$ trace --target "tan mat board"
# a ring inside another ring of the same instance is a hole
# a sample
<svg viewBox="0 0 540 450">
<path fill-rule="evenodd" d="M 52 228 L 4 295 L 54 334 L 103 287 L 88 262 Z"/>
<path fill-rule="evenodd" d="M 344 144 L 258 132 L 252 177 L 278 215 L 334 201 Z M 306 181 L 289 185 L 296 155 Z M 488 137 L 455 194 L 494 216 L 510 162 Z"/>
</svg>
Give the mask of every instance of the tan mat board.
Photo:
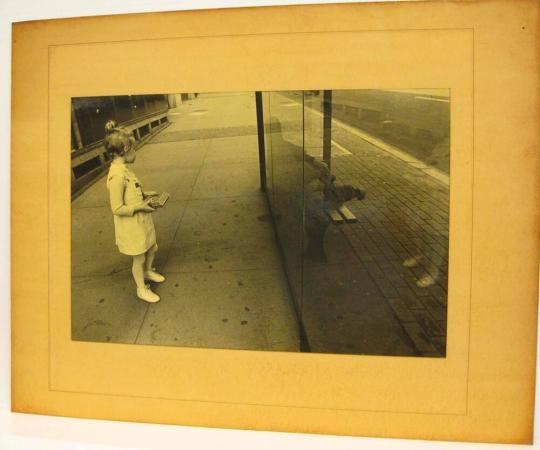
<svg viewBox="0 0 540 450">
<path fill-rule="evenodd" d="M 125 15 L 19 23 L 13 28 L 12 185 L 12 402 L 14 411 L 117 420 L 335 434 L 450 440 L 528 443 L 532 441 L 539 250 L 539 100 L 539 7 L 536 1 L 475 1 L 324 5 Z M 360 88 L 371 89 L 451 88 L 450 272 L 449 276 L 448 351 L 445 359 L 377 357 L 195 349 L 74 342 L 70 340 L 70 98 L 77 96 L 194 92 Z"/>
</svg>

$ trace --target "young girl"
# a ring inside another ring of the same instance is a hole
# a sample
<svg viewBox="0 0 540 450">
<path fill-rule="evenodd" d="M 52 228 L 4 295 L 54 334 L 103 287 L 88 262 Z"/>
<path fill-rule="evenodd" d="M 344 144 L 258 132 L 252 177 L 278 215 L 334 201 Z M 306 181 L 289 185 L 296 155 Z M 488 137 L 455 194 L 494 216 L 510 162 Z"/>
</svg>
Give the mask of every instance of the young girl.
<svg viewBox="0 0 540 450">
<path fill-rule="evenodd" d="M 150 214 L 156 210 L 150 205 L 151 199 L 158 194 L 152 191 L 143 192 L 139 181 L 129 167 L 137 159 L 134 146 L 135 140 L 132 133 L 124 128 L 118 127 L 116 121 L 109 121 L 105 126 L 105 135 L 104 146 L 113 159 L 111 163 L 106 183 L 110 193 L 110 202 L 114 220 L 116 244 L 122 254 L 133 256 L 132 272 L 137 288 L 137 295 L 140 299 L 152 303 L 159 302 L 159 296 L 151 290 L 145 279 L 154 282 L 162 282 L 166 279 L 154 270 L 153 265 L 155 254 L 158 249 L 153 221 Z"/>
</svg>

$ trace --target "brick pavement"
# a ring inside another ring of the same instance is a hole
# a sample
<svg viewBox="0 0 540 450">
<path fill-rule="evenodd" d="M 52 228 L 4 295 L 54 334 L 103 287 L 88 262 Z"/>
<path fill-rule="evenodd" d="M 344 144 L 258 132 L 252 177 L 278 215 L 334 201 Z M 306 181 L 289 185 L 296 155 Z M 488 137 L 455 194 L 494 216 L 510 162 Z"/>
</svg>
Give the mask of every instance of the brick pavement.
<svg viewBox="0 0 540 450">
<path fill-rule="evenodd" d="M 305 261 L 303 273 L 302 315 L 310 345 L 316 351 L 341 353 L 408 354 L 405 350 L 397 345 L 399 334 L 381 326 L 382 302 L 400 325 L 417 354 L 425 356 L 446 356 L 449 189 L 444 177 L 434 177 L 426 164 L 409 157 L 408 152 L 384 150 L 384 144 L 378 147 L 373 139 L 363 139 L 357 129 L 333 119 L 332 130 L 332 171 L 339 183 L 356 185 L 368 191 L 365 201 L 351 201 L 346 204 L 358 219 L 358 223 L 333 225 L 327 231 L 325 246 L 330 258 L 321 270 L 312 273 L 309 260 Z M 322 106 L 321 97 L 304 97 L 304 113 L 297 117 L 290 114 L 279 119 L 286 121 L 294 116 L 303 124 L 303 132 L 297 127 L 284 138 L 315 157 L 322 157 Z M 281 93 L 282 98 L 301 105 L 302 99 L 298 92 Z M 416 284 L 427 275 L 432 276 L 436 281 L 433 285 L 423 287 Z M 389 339 L 388 332 L 398 339 L 378 349 L 378 340 Z M 405 267 L 412 257 L 420 257 L 416 265 Z M 348 275 L 341 282 L 335 281 L 345 271 Z M 329 302 L 324 309 L 321 304 L 322 296 Z M 369 334 L 363 333 L 358 328 L 370 328 Z M 336 316 L 334 309 L 339 306 L 341 312 Z M 371 333 L 376 336 L 376 341 L 370 341 Z M 317 342 L 322 338 L 329 340 L 325 343 Z M 343 321 L 352 314 L 357 317 Z"/>
<path fill-rule="evenodd" d="M 334 141 L 349 150 L 352 154 L 332 159 L 332 171 L 338 182 L 360 186 L 368 192 L 364 202 L 351 202 L 348 207 L 358 219 L 357 223 L 339 225 L 339 229 L 347 238 L 355 253 L 374 281 L 419 352 L 426 356 L 444 356 L 446 352 L 446 336 L 448 265 L 448 225 L 449 187 L 418 169 L 352 134 L 344 128 L 333 125 L 332 136 Z M 436 274 L 435 284 L 420 288 L 416 282 L 427 274 Z M 405 267 L 403 263 L 409 258 L 422 256 L 416 267 Z"/>
</svg>

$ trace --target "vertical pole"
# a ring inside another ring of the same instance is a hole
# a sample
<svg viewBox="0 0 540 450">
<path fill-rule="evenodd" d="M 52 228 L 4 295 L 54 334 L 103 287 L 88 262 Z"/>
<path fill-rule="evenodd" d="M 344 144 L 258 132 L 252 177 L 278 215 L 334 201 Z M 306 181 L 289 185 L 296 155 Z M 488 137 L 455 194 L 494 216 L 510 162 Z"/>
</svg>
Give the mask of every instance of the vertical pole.
<svg viewBox="0 0 540 450">
<path fill-rule="evenodd" d="M 256 104 L 257 125 L 258 137 L 259 157 L 260 177 L 261 189 L 264 193 L 266 190 L 266 168 L 265 151 L 264 128 L 263 108 L 262 97 L 262 93 L 258 90 L 255 94 Z"/>
<path fill-rule="evenodd" d="M 77 149 L 79 149 L 83 148 L 83 144 L 80 132 L 80 130 L 73 103 L 73 99 L 72 101 L 71 106 L 71 121 L 77 145 Z"/>
<path fill-rule="evenodd" d="M 331 143 L 332 135 L 331 131 L 332 111 L 332 90 L 325 90 L 323 97 L 323 160 L 331 171 Z"/>
</svg>

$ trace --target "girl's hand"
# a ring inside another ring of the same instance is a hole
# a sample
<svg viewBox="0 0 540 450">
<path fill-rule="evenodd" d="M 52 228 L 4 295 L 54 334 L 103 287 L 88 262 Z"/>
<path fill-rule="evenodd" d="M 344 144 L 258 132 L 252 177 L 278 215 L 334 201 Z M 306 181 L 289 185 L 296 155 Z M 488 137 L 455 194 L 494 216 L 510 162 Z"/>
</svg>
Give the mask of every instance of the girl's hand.
<svg viewBox="0 0 540 450">
<path fill-rule="evenodd" d="M 156 210 L 149 204 L 152 198 L 148 198 L 139 204 L 136 208 L 137 211 L 149 212 L 153 212 Z"/>
</svg>

